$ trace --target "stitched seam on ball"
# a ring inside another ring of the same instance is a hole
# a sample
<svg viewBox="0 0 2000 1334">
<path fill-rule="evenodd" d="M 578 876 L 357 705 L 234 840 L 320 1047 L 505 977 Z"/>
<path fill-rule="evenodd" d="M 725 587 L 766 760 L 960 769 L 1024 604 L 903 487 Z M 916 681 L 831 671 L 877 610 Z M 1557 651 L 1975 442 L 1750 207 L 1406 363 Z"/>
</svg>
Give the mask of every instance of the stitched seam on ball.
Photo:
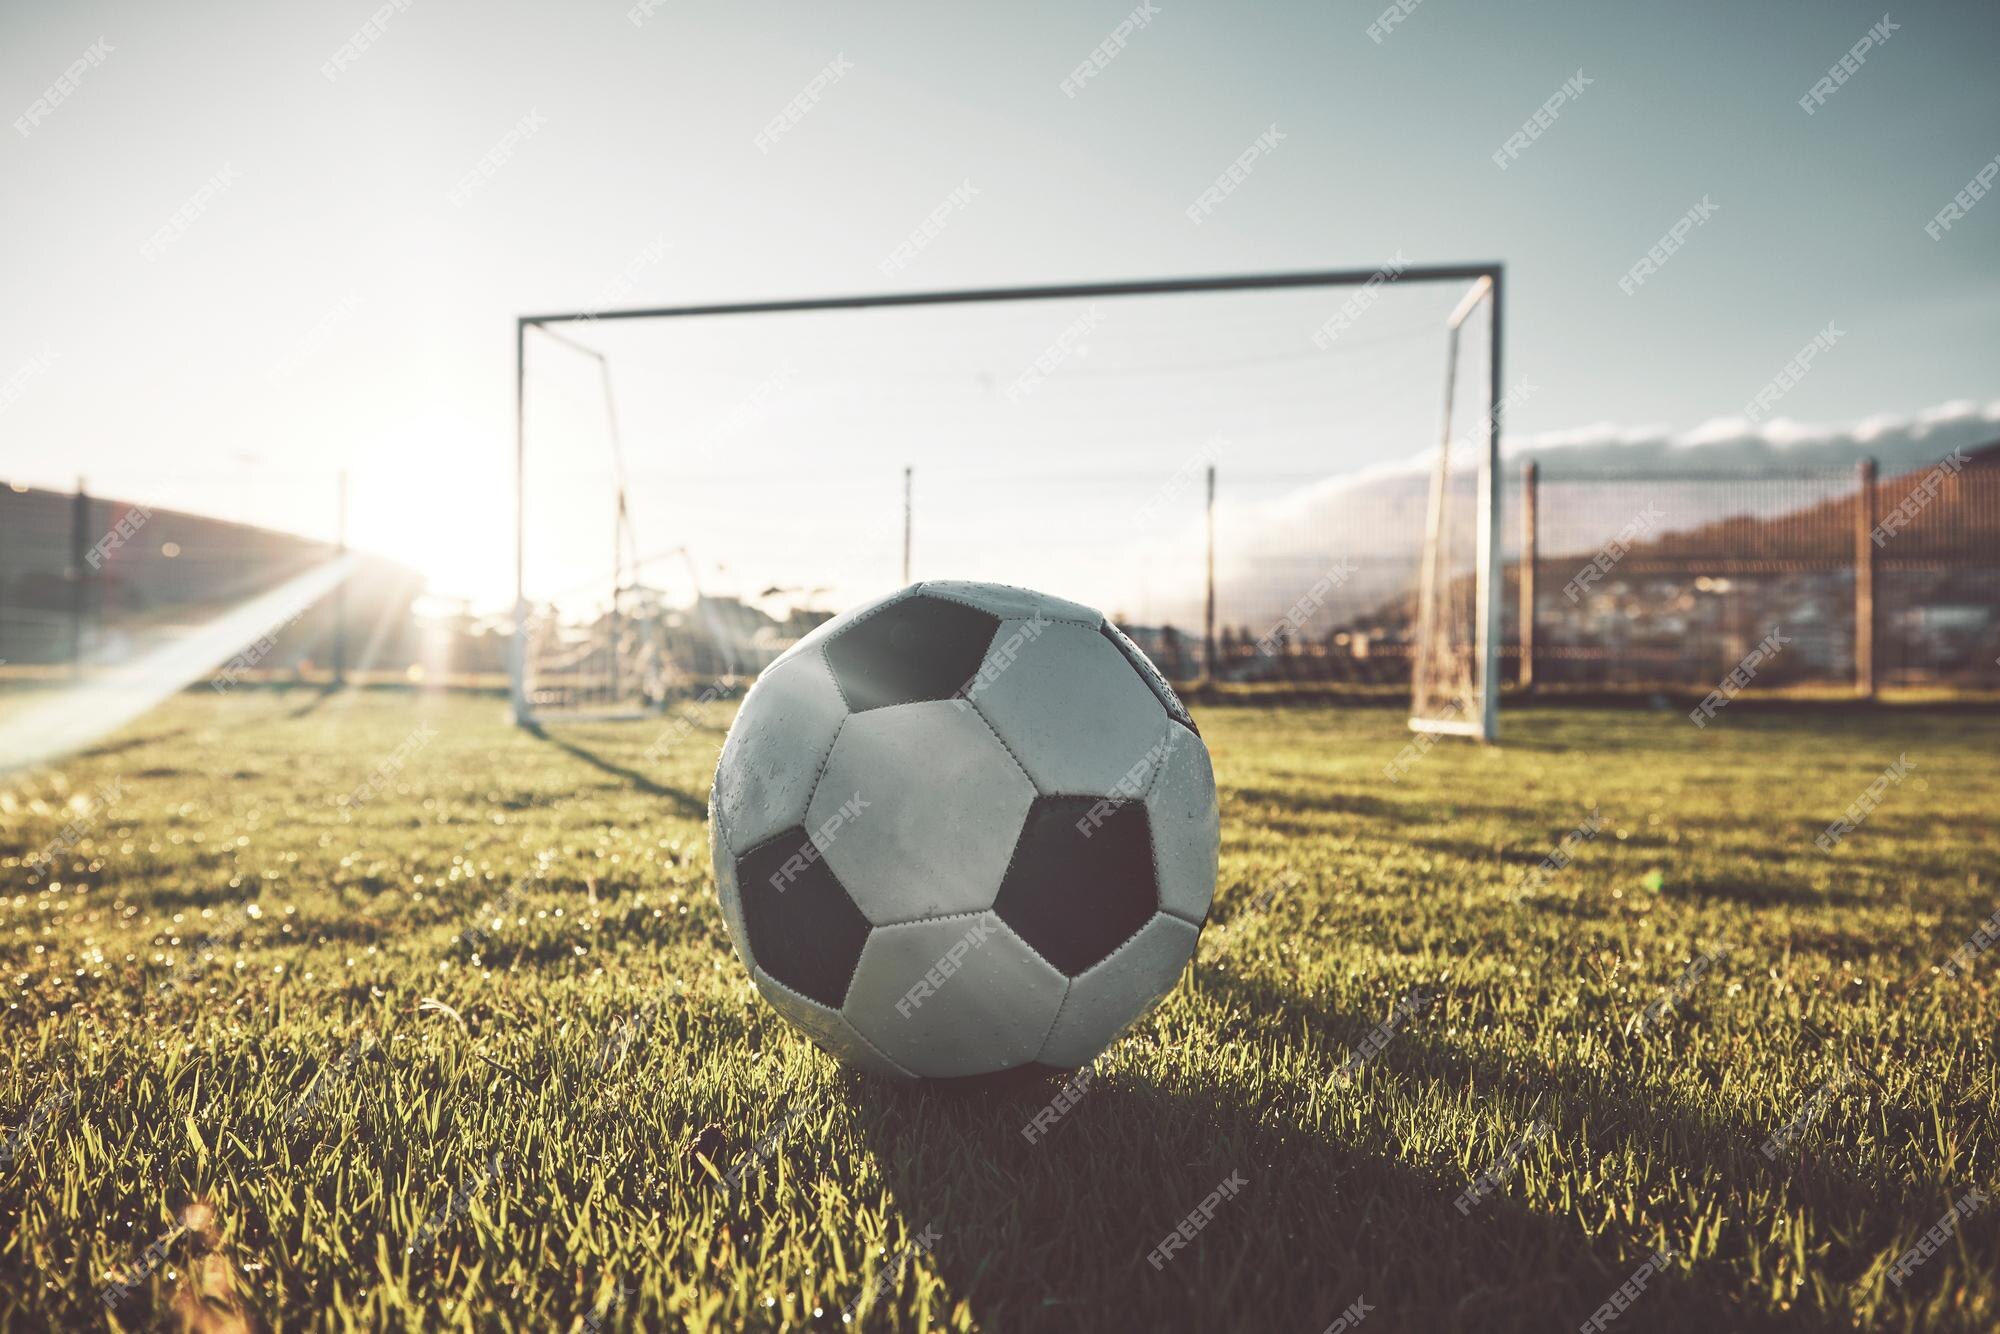
<svg viewBox="0 0 2000 1334">
<path fill-rule="evenodd" d="M 1018 941 L 1038 960 L 1068 980 L 1069 974 L 1039 951 L 993 907 L 975 911 L 937 915 L 928 915 L 873 927 L 874 931 L 922 923 L 949 921 L 967 917 L 992 915 L 1009 934 Z"/>
<path fill-rule="evenodd" d="M 1008 743 L 991 722 L 980 710 L 976 701 L 968 699 L 966 703 L 1005 751 L 1037 796 L 1045 795 Z M 1009 871 L 1012 866 L 1012 858 L 1010 854 Z M 1018 852 L 1019 842 L 1017 837 L 1016 849 Z"/>
<path fill-rule="evenodd" d="M 1121 628 L 1107 620 L 1104 627 L 1113 633 L 1115 647 L 1166 714 L 1169 722 L 1194 735 L 1199 736 L 1198 727 L 1193 723 L 1191 711 L 1159 669 Z M 1136 659 L 1127 653 L 1127 649 L 1140 656 Z"/>
<path fill-rule="evenodd" d="M 922 586 L 918 585 L 909 590 L 903 590 L 886 598 L 878 605 L 858 616 L 825 641 L 815 647 L 814 652 L 833 681 L 845 707 L 849 712 L 853 712 L 852 706 L 826 653 L 828 644 L 879 614 L 899 604 Z"/>
<path fill-rule="evenodd" d="M 934 589 L 929 584 L 921 583 L 916 586 L 917 593 L 942 600 L 949 601 L 997 618 L 1003 624 L 1007 621 L 1040 619 L 1050 623 L 1073 625 L 1092 630 L 1098 629 L 1103 623 L 1102 617 L 1096 622 L 1090 622 L 1075 618 L 1053 616 L 1039 610 L 1031 611 L 1025 615 L 1011 615 L 1001 614 L 958 595 Z M 1013 586 L 1001 585 L 1022 592 L 1030 591 Z"/>
<path fill-rule="evenodd" d="M 997 908 L 992 911 L 996 919 L 1007 929 L 1008 933 L 1021 943 L 1035 958 L 1068 981 L 1070 974 L 1044 955 L 1018 930 L 1002 916 L 998 913 Z"/>
<path fill-rule="evenodd" d="M 853 712 L 852 704 L 846 694 L 838 672 L 834 670 L 830 660 L 826 655 L 826 645 L 822 644 L 814 650 L 814 654 L 835 686 L 837 694 L 841 700 L 844 712 L 843 720 Z M 859 624 L 867 618 L 863 617 L 854 624 Z"/>
<path fill-rule="evenodd" d="M 1159 855 L 1159 832 L 1155 827 L 1154 809 L 1147 803 L 1154 787 L 1160 780 L 1173 754 L 1175 737 L 1170 728 L 1167 733 L 1168 747 L 1149 779 L 1146 790 L 1139 797 L 1146 819 L 1148 853 L 1153 873 L 1156 909 L 1166 911 L 1164 899 L 1160 891 L 1165 881 Z"/>
<path fill-rule="evenodd" d="M 806 794 L 801 820 L 802 827 L 809 821 L 811 807 L 818 788 L 828 767 L 839 737 L 844 730 L 846 722 L 853 716 L 851 712 L 844 715 L 837 726 L 833 737 L 827 747 L 826 754 L 822 757 Z"/>
<path fill-rule="evenodd" d="M 1092 965 L 1082 976 L 1086 976 L 1116 959 L 1136 942 L 1138 938 L 1151 924 L 1154 918 L 1150 917 L 1119 945 L 1096 964 Z M 1156 909 L 1155 917 L 1161 914 L 1173 915 L 1162 908 Z M 1185 919 L 1176 918 L 1186 924 Z"/>
<path fill-rule="evenodd" d="M 950 921 L 962 918 L 983 916 L 994 911 L 990 908 L 943 914 L 923 914 L 913 917 L 896 921 L 873 924 L 873 929 L 879 930 L 922 923 Z"/>
<path fill-rule="evenodd" d="M 1076 979 L 1065 976 L 1065 988 L 1063 998 L 1042 1039 L 1035 1051 L 1035 1055 L 1031 1060 L 1040 1061 L 1043 1056 L 1071 996 L 1074 992 Z"/>
<path fill-rule="evenodd" d="M 903 918 L 898 922 L 876 922 L 873 927 L 877 930 L 887 930 L 892 926 L 913 926 L 918 922 L 955 922 L 960 918 L 981 918 L 993 910 L 990 908 L 973 908 L 968 912 L 923 912 L 912 918 Z M 1001 916 L 995 912 L 993 916 Z"/>
<path fill-rule="evenodd" d="M 1160 860 L 1153 808 L 1146 804 L 1149 853 L 1153 866 L 1156 895 L 1156 905 L 1159 911 L 1166 913 L 1201 930 L 1207 919 L 1206 909 L 1200 922 L 1196 922 L 1169 909 L 1158 889 L 1166 883 Z M 1140 800 L 1144 802 L 1149 799 L 1155 786 L 1162 780 L 1168 763 L 1181 742 L 1170 726 L 1167 735 L 1170 743 L 1168 751 L 1149 780 L 1147 790 Z M 1183 732 L 1199 743 L 1199 735 L 1183 728 Z M 1210 896 L 1211 906 L 1213 901 L 1213 887 Z"/>
<path fill-rule="evenodd" d="M 842 1012 L 836 1012 L 847 1031 L 851 1032 L 866 1047 L 893 1069 L 913 1080 L 921 1078 L 914 1071 L 903 1066 L 874 1043 Z"/>
<path fill-rule="evenodd" d="M 996 618 L 1002 626 L 1010 622 L 1027 622 L 1037 620 L 1050 624 L 1070 625 L 1094 631 L 1097 627 L 1090 622 L 1068 617 L 1053 616 L 1039 610 L 1021 614 L 1003 614 L 951 594 L 931 591 L 924 595 L 958 604 Z"/>
<path fill-rule="evenodd" d="M 714 864 L 715 858 L 711 851 L 711 871 L 713 886 L 712 900 L 723 920 L 724 936 L 733 951 L 745 957 L 748 964 L 755 966 L 754 952 L 750 945 L 746 920 L 742 924 L 742 949 L 737 949 L 737 932 L 731 930 L 732 916 L 728 904 L 724 901 L 722 871 Z M 718 837 L 724 855 L 730 866 L 731 883 L 736 883 L 735 864 L 740 854 L 734 852 L 727 820 L 718 803 L 711 802 L 711 823 Z M 735 884 L 738 914 L 741 914 L 741 884 Z"/>
<path fill-rule="evenodd" d="M 811 1006 L 837 1016 L 841 1013 L 837 1008 L 828 1006 L 814 998 L 792 988 L 760 966 L 757 971 L 762 979 L 789 995 Z"/>
<path fill-rule="evenodd" d="M 871 1041 L 845 1015 L 842 1009 L 827 1006 L 813 998 L 795 990 L 760 967 L 758 972 L 764 980 L 785 993 L 807 1004 L 832 1015 L 839 1020 L 846 1030 L 893 1068 L 912 1079 L 918 1079 L 917 1075 L 890 1057 Z"/>
<path fill-rule="evenodd" d="M 998 894 L 1003 891 L 1012 873 L 1022 845 L 1025 841 L 1026 825 L 1026 817 L 1024 817 L 1021 829 L 1016 836 L 1014 848 L 1010 852 L 1008 861 L 996 891 L 992 910 L 997 918 L 1007 925 L 1010 931 L 1019 938 L 1021 933 L 1013 930 L 1012 925 L 998 912 Z M 1032 816 L 1033 808 L 1032 801 L 1028 814 Z M 1034 953 L 1034 947 L 1029 943 L 1029 950 Z M 1023 944 L 1027 943 L 1023 937 Z"/>
<path fill-rule="evenodd" d="M 1137 799 L 1142 802 L 1148 798 L 1161 779 L 1175 750 L 1175 735 L 1170 726 L 1163 736 L 1167 745 L 1149 778 L 1146 786 Z M 1169 724 L 1174 721 L 1169 717 Z"/>
<path fill-rule="evenodd" d="M 795 831 L 805 834 L 803 818 L 800 822 L 786 825 L 774 833 L 755 843 L 736 856 L 739 861 L 758 851 L 779 843 L 786 835 Z M 809 834 L 805 841 L 810 842 Z"/>
</svg>

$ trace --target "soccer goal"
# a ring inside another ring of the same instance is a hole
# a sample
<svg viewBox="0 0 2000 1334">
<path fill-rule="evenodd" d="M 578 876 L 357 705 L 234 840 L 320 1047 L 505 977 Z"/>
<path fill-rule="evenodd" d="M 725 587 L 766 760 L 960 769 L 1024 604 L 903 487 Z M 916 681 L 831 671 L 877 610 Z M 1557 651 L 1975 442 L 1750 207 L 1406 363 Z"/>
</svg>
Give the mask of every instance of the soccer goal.
<svg viewBox="0 0 2000 1334">
<path fill-rule="evenodd" d="M 1031 586 L 1103 608 L 1180 684 L 1329 681 L 1372 694 L 1410 692 L 1412 725 L 1492 738 L 1496 728 L 1500 295 L 1499 264 L 1413 265 L 1400 259 L 1378 268 L 1033 287 L 930 291 L 528 315 L 517 318 L 517 499 L 512 698 L 517 721 L 643 716 L 684 695 L 742 684 L 833 612 L 918 579 L 968 578 Z"/>
</svg>

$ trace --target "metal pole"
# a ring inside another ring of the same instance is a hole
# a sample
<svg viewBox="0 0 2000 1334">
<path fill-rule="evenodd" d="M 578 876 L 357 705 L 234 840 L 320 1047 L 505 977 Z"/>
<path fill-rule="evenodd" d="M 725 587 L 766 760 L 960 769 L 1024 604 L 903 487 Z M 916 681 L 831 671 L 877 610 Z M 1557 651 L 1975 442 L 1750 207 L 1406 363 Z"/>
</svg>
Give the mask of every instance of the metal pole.
<svg viewBox="0 0 2000 1334">
<path fill-rule="evenodd" d="M 1875 598 L 1876 546 L 1873 535 L 1877 520 L 1877 467 L 1873 458 L 1863 458 L 1857 462 L 1857 490 L 1855 508 L 1855 646 L 1856 694 L 1870 700 L 1876 695 L 1875 630 Z"/>
<path fill-rule="evenodd" d="M 85 479 L 79 475 L 73 502 L 69 569 L 71 612 L 70 658 L 73 678 L 81 678 L 83 666 L 89 568 L 86 559 L 90 547 L 89 530 L 89 502 Z"/>
<path fill-rule="evenodd" d="M 525 685 L 527 641 L 527 612 L 524 577 L 525 513 L 525 433 L 524 410 L 525 388 L 525 334 L 528 326 L 526 320 L 517 320 L 516 339 L 515 451 L 516 477 L 515 534 L 515 596 L 512 650 L 510 657 L 510 693 L 515 723 L 524 725 L 531 721 Z"/>
<path fill-rule="evenodd" d="M 1535 617 L 1538 550 L 1538 464 L 1528 460 L 1522 467 L 1521 553 L 1518 565 L 1519 600 L 1519 684 L 1524 692 L 1534 688 Z"/>
<path fill-rule="evenodd" d="M 626 515 L 624 490 L 621 484 L 618 492 L 613 525 L 614 549 L 610 604 L 607 620 L 608 630 L 607 653 L 607 705 L 617 707 L 620 688 L 620 650 L 622 627 L 619 601 L 624 579 L 622 564 L 626 544 L 623 537 Z"/>
<path fill-rule="evenodd" d="M 1483 715 L 1481 722 L 1481 738 L 1489 743 L 1498 740 L 1499 716 L 1502 566 L 1500 548 L 1502 486 L 1500 480 L 1502 413 L 1503 273 L 1497 266 L 1491 277 L 1491 334 L 1488 413 L 1488 454 L 1481 472 L 1478 532 L 1483 558 L 1477 597 L 1479 617 L 1477 635 L 1482 675 Z"/>
<path fill-rule="evenodd" d="M 1211 683 L 1216 679 L 1216 659 L 1215 518 L 1216 466 L 1210 463 L 1206 471 L 1206 554 L 1204 640 L 1204 678 Z"/>
<path fill-rule="evenodd" d="M 626 579 L 625 557 L 629 554 L 636 560 L 637 546 L 633 533 L 629 506 L 627 478 L 624 467 L 621 437 L 608 358 L 602 352 L 590 351 L 598 362 L 617 487 L 617 495 L 614 528 L 614 551 L 609 654 L 609 692 L 611 706 L 616 708 L 621 690 L 621 651 L 624 620 L 619 601 Z M 636 583 L 636 562 L 631 573 Z"/>
<path fill-rule="evenodd" d="M 783 313 L 999 301 L 1071 300 L 1129 296 L 1282 289 L 1336 285 L 1357 286 L 1380 281 L 1379 268 L 1228 275 L 1188 278 L 891 293 L 625 309 L 542 313 L 519 317 L 524 324 L 544 325 L 572 322 L 696 316 Z M 1398 282 L 1471 281 L 1484 277 L 1497 277 L 1502 267 L 1498 262 L 1404 266 Z"/>
<path fill-rule="evenodd" d="M 913 468 L 906 465 L 903 471 L 904 488 L 903 501 L 903 529 L 902 584 L 907 587 L 911 582 L 912 552 L 912 481 Z"/>
<path fill-rule="evenodd" d="M 333 589 L 333 619 L 331 661 L 332 686 L 339 687 L 345 685 L 346 645 L 345 582 L 343 578 Z M 338 473 L 337 488 L 337 529 L 336 556 L 343 559 L 347 552 L 348 471 L 344 468 Z"/>
<path fill-rule="evenodd" d="M 1449 477 L 1449 454 L 1454 421 L 1456 370 L 1462 332 L 1456 316 L 1447 327 L 1446 363 L 1441 397 L 1440 454 L 1432 473 L 1428 499 L 1425 535 L 1419 572 L 1415 654 L 1412 659 L 1412 724 L 1429 716 L 1430 697 L 1427 687 L 1430 666 L 1442 650 L 1443 627 L 1438 614 L 1439 600 L 1446 596 L 1449 568 L 1443 557 L 1443 528 Z M 1483 580 L 1483 565 L 1475 569 L 1475 581 Z"/>
</svg>

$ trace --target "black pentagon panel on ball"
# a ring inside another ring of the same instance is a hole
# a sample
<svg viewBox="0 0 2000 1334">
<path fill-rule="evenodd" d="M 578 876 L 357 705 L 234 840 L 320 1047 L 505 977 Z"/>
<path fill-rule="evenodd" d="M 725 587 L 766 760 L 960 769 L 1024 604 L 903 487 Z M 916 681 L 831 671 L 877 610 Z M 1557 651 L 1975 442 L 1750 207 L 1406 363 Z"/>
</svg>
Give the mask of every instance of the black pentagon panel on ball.
<svg viewBox="0 0 2000 1334">
<path fill-rule="evenodd" d="M 1083 796 L 1042 796 L 1032 806 L 995 903 L 995 912 L 1044 958 L 1072 978 L 1100 962 L 1143 927 L 1156 911 L 1159 901 L 1146 808 L 1141 802 Z"/>
<path fill-rule="evenodd" d="M 833 1009 L 842 1006 L 871 927 L 802 827 L 792 827 L 739 857 L 737 867 L 738 885 L 749 942 L 756 964 L 780 983 Z"/>
<path fill-rule="evenodd" d="M 860 712 L 904 703 L 951 698 L 968 685 L 979 671 L 999 623 L 998 617 L 961 603 L 920 594 L 897 602 L 845 629 L 826 644 L 825 654 L 851 711 Z"/>
<path fill-rule="evenodd" d="M 1192 717 L 1164 676 L 1142 650 L 1120 629 L 1107 620 L 1101 631 L 1126 659 L 1147 687 L 1160 702 L 1170 718 L 1198 736 L 1200 732 Z"/>
</svg>

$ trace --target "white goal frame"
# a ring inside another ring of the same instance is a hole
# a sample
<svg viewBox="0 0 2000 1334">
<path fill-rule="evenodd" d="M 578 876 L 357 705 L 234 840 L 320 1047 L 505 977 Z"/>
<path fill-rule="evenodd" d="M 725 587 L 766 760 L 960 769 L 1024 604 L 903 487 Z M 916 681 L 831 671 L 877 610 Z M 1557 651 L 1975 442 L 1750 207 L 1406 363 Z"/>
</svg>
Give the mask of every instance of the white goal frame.
<svg viewBox="0 0 2000 1334">
<path fill-rule="evenodd" d="M 526 595 L 526 347 L 528 330 L 619 320 L 653 320 L 921 306 L 1178 295 L 1379 284 L 1390 271 L 1399 284 L 1464 282 L 1474 285 L 1446 325 L 1447 377 L 1455 364 L 1460 326 L 1481 301 L 1490 301 L 1492 334 L 1486 411 L 1490 425 L 1487 452 L 1478 462 L 1478 563 L 1476 571 L 1476 667 L 1483 706 L 1480 719 L 1445 722 L 1411 719 L 1412 729 L 1474 735 L 1490 742 L 1498 737 L 1501 582 L 1499 469 L 1503 330 L 1503 263 L 1486 262 L 1307 271 L 1059 285 L 941 290 L 520 315 L 516 318 L 515 473 L 515 599 L 509 673 L 514 722 L 530 727 L 537 722 L 526 687 L 530 610 Z M 1447 378 L 1445 430 L 1449 433 L 1451 384 Z"/>
<path fill-rule="evenodd" d="M 1492 302 L 1492 335 L 1487 408 L 1488 448 L 1479 461 L 1476 485 L 1475 679 L 1482 707 L 1477 718 L 1430 718 L 1417 713 L 1421 659 L 1412 657 L 1413 708 L 1408 727 L 1414 732 L 1473 737 L 1487 743 L 1497 742 L 1500 678 L 1502 553 L 1500 545 L 1502 492 L 1498 484 L 1501 394 L 1500 281 L 1498 274 L 1476 280 L 1446 321 L 1447 347 L 1439 453 L 1433 480 L 1419 580 L 1418 636 L 1431 634 L 1435 603 L 1448 586 L 1452 575 L 1442 559 L 1449 536 L 1441 530 L 1449 483 L 1448 460 L 1454 425 L 1456 377 L 1463 326 L 1485 301 Z M 1435 646 L 1419 642 L 1417 653 L 1436 652 Z"/>
</svg>

